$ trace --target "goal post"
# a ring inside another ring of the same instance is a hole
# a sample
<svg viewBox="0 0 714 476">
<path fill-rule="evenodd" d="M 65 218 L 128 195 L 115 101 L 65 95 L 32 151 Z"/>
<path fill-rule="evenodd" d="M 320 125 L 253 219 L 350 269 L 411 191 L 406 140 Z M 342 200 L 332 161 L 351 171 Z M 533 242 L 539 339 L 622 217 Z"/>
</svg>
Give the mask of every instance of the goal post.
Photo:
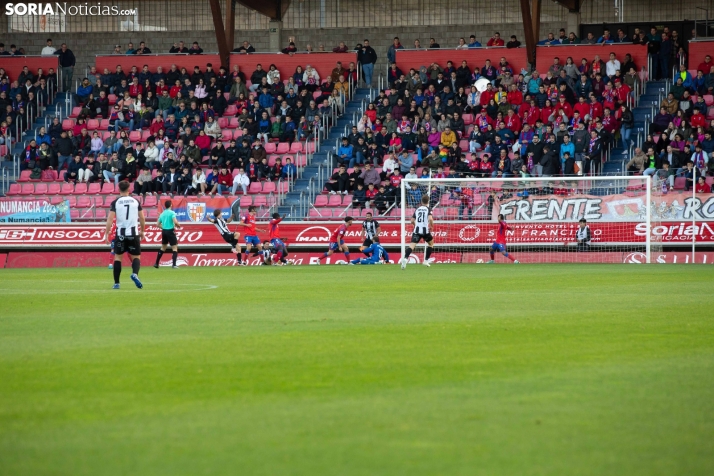
<svg viewBox="0 0 714 476">
<path fill-rule="evenodd" d="M 506 233 L 507 251 L 522 263 L 596 263 L 651 262 L 653 253 L 662 249 L 652 229 L 660 222 L 658 207 L 667 206 L 668 196 L 665 183 L 654 176 L 575 176 L 567 177 L 492 178 L 435 178 L 403 179 L 401 185 L 401 257 L 409 245 L 413 229 L 410 220 L 423 195 L 428 195 L 435 224 L 433 232 L 435 250 L 431 260 L 438 262 L 477 263 L 490 261 L 491 246 L 495 242 L 499 226 L 498 217 L 502 213 L 509 228 Z M 421 243 L 409 259 L 413 262 L 422 262 L 425 245 Z M 509 262 L 502 253 L 496 252 L 495 262 Z"/>
</svg>

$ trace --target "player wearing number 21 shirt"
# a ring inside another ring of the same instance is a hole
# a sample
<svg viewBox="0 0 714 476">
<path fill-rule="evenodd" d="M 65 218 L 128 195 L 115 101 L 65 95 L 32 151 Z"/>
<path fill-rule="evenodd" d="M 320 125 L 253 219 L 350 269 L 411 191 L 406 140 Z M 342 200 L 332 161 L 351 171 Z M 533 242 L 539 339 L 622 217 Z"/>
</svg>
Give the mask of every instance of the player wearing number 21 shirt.
<svg viewBox="0 0 714 476">
<path fill-rule="evenodd" d="M 319 265 L 321 260 L 331 255 L 335 252 L 340 251 L 344 253 L 346 260 L 346 265 L 350 260 L 350 256 L 349 247 L 344 242 L 344 237 L 348 229 L 353 223 L 353 218 L 348 216 L 344 220 L 344 224 L 341 225 L 331 234 L 328 251 L 318 258 L 317 264 Z"/>
<path fill-rule="evenodd" d="M 499 225 L 496 241 L 492 245 L 490 252 L 490 258 L 489 264 L 494 263 L 494 258 L 495 252 L 499 252 L 507 258 L 517 264 L 520 262 L 507 252 L 506 232 L 513 229 L 507 225 L 504 218 L 504 215 L 500 214 L 498 217 Z"/>
<path fill-rule="evenodd" d="M 401 269 L 405 269 L 410 255 L 418 244 L 423 240 L 427 244 L 425 260 L 423 264 L 429 268 L 430 265 L 434 242 L 431 232 L 434 226 L 432 213 L 429 207 L 429 195 L 423 195 L 421 199 L 421 206 L 416 209 L 410 221 L 414 227 L 411 240 L 406 249 L 404 257 L 400 261 L 401 265 Z"/>
</svg>

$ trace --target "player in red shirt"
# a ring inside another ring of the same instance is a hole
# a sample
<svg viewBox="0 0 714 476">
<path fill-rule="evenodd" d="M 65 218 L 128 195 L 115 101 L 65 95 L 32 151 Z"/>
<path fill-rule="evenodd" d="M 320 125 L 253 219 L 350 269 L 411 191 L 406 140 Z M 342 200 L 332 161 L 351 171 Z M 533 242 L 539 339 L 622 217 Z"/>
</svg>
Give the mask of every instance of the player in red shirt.
<svg viewBox="0 0 714 476">
<path fill-rule="evenodd" d="M 350 262 L 350 254 L 348 246 L 344 242 L 344 237 L 348 228 L 352 225 L 353 221 L 352 217 L 349 216 L 344 219 L 345 223 L 339 226 L 332 234 L 330 238 L 329 247 L 328 251 L 321 256 L 316 263 L 319 265 L 322 259 L 326 258 L 331 255 L 336 251 L 343 251 L 346 259 L 346 264 Z"/>
<path fill-rule="evenodd" d="M 114 257 L 115 257 L 114 246 L 114 240 L 116 236 L 116 221 L 114 221 L 112 225 L 111 230 L 109 235 L 109 239 L 111 248 L 110 257 L 110 263 L 108 267 L 109 269 L 113 269 Z"/>
<path fill-rule="evenodd" d="M 251 205 L 248 209 L 248 214 L 245 215 L 238 224 L 240 226 L 246 227 L 247 229 L 244 236 L 246 245 L 246 251 L 245 262 L 247 262 L 250 253 L 253 249 L 254 246 L 256 250 L 252 256 L 257 256 L 262 248 L 262 243 L 257 235 L 257 231 L 264 232 L 266 230 L 256 228 L 256 207 Z"/>
<path fill-rule="evenodd" d="M 269 231 L 269 235 L 270 243 L 275 251 L 277 260 L 283 264 L 288 264 L 287 260 L 285 259 L 287 255 L 287 248 L 280 236 L 279 223 L 284 219 L 276 211 L 273 215 L 269 223 L 270 228 Z"/>
<path fill-rule="evenodd" d="M 507 225 L 504 218 L 504 215 L 500 214 L 498 215 L 499 227 L 497 234 L 497 239 L 492 245 L 490 252 L 491 260 L 487 263 L 495 263 L 494 258 L 495 252 L 499 252 L 509 259 L 515 263 L 513 264 L 517 264 L 520 262 L 514 259 L 514 257 L 507 252 L 506 235 L 506 230 L 512 230 L 512 228 Z"/>
</svg>

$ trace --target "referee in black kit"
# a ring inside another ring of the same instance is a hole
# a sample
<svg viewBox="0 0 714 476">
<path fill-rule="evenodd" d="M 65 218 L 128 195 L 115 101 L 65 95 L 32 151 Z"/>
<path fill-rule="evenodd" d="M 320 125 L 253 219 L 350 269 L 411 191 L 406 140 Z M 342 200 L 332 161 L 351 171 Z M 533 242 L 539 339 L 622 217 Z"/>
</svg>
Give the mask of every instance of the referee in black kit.
<svg viewBox="0 0 714 476">
<path fill-rule="evenodd" d="M 158 253 L 154 267 L 158 269 L 161 258 L 169 245 L 172 247 L 172 268 L 177 270 L 177 253 L 178 249 L 177 242 L 177 238 L 175 233 L 175 229 L 181 229 L 180 225 L 176 218 L 176 214 L 172 209 L 172 204 L 171 200 L 166 200 L 164 204 L 164 210 L 157 219 L 157 224 L 162 230 L 162 246 Z"/>
</svg>

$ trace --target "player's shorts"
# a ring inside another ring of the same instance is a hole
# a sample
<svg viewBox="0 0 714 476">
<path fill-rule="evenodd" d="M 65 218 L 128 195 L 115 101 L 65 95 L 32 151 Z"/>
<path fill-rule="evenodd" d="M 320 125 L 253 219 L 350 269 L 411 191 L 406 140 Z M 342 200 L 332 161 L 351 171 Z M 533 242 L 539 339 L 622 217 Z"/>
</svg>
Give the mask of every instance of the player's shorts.
<svg viewBox="0 0 714 476">
<path fill-rule="evenodd" d="M 271 244 L 276 250 L 281 249 L 286 246 L 285 245 L 284 242 L 279 238 L 273 238 L 270 242 Z"/>
<path fill-rule="evenodd" d="M 223 232 L 222 237 L 226 243 L 233 245 L 234 245 L 236 241 L 233 233 L 224 233 Z"/>
<path fill-rule="evenodd" d="M 335 242 L 330 242 L 329 245 L 329 250 L 334 251 L 339 251 L 340 247 L 341 246 L 345 243 L 344 242 L 342 239 L 339 243 Z"/>
<path fill-rule="evenodd" d="M 168 245 L 172 246 L 172 247 L 177 245 L 177 238 L 174 230 L 173 229 L 171 230 L 162 230 L 162 245 Z"/>
<path fill-rule="evenodd" d="M 366 238 L 363 243 L 362 246 L 366 248 L 372 245 L 373 243 L 371 239 L 370 238 Z"/>
<path fill-rule="evenodd" d="M 126 252 L 132 255 L 137 256 L 141 255 L 140 240 L 140 236 L 130 237 L 123 237 L 117 236 L 115 239 L 115 245 L 114 250 L 116 255 L 122 255 Z"/>
<path fill-rule="evenodd" d="M 417 244 L 422 240 L 427 243 L 433 241 L 433 237 L 431 233 L 423 234 L 418 234 L 414 233 L 416 234 L 412 234 L 411 241 L 411 243 Z"/>
<path fill-rule="evenodd" d="M 245 243 L 250 245 L 257 246 L 261 244 L 261 242 L 258 236 L 252 235 L 254 236 L 245 236 Z"/>
<path fill-rule="evenodd" d="M 491 250 L 495 252 L 505 252 L 506 250 L 506 245 L 494 242 L 492 245 Z"/>
</svg>

